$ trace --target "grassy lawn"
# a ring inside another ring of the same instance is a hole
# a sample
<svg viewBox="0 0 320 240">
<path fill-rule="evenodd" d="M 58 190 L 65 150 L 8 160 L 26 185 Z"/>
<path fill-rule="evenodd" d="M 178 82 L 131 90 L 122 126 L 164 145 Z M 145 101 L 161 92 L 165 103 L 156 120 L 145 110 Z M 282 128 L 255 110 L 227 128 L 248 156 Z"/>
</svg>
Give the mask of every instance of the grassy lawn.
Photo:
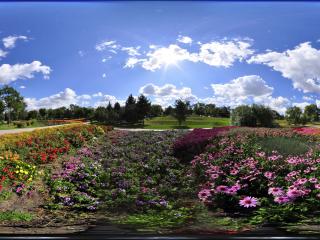
<svg viewBox="0 0 320 240">
<path fill-rule="evenodd" d="M 0 124 L 0 130 L 8 130 L 13 129 L 17 129 L 19 128 L 15 125 L 11 123 L 12 124 L 8 124 L 4 123 L 2 124 Z M 41 122 L 35 121 L 34 124 L 33 124 L 29 126 L 23 127 L 26 128 L 30 128 L 43 127 L 47 125 L 43 122 Z"/>
<path fill-rule="evenodd" d="M 228 118 L 217 118 L 213 117 L 197 116 L 192 116 L 188 117 L 186 122 L 180 127 L 178 124 L 177 120 L 171 116 L 161 116 L 163 117 L 158 117 L 150 119 L 146 119 L 144 128 L 149 129 L 171 129 L 182 128 L 186 129 L 191 128 L 210 128 L 215 127 L 226 126 L 230 125 L 230 119 Z"/>
</svg>

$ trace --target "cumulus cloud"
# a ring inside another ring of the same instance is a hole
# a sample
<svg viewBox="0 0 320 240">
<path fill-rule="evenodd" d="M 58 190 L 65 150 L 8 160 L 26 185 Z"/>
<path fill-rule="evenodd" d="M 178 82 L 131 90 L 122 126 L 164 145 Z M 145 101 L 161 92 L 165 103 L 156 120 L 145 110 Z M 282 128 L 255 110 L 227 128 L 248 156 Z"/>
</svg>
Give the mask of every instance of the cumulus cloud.
<svg viewBox="0 0 320 240">
<path fill-rule="evenodd" d="M 74 90 L 70 89 L 71 88 L 66 88 L 65 90 L 56 94 L 52 95 L 51 96 L 38 99 L 34 98 L 25 98 L 25 101 L 27 105 L 27 109 L 30 110 L 42 108 L 53 108 L 53 109 L 65 106 L 66 107 L 67 107 L 71 104 L 76 104 L 78 101 L 77 95 Z"/>
<path fill-rule="evenodd" d="M 104 95 L 100 92 L 94 94 L 91 96 L 96 97 L 102 97 Z"/>
<path fill-rule="evenodd" d="M 253 97 L 266 96 L 272 94 L 273 88 L 267 85 L 267 84 L 260 76 L 254 75 L 248 75 L 231 80 L 229 83 L 219 84 L 210 84 L 214 92 L 215 96 L 219 96 L 228 99 L 246 99 L 249 97 Z"/>
<path fill-rule="evenodd" d="M 28 37 L 24 36 L 9 36 L 7 37 L 6 37 L 2 39 L 4 47 L 7 48 L 11 49 L 14 48 L 17 40 L 22 40 L 27 41 L 28 39 Z"/>
<path fill-rule="evenodd" d="M 201 62 L 214 67 L 225 67 L 227 68 L 233 65 L 235 61 L 241 61 L 254 53 L 254 52 L 251 48 L 251 41 L 234 39 L 235 40 L 213 41 L 209 43 L 200 44 L 200 48 L 198 52 L 191 52 L 187 49 L 183 48 L 176 44 L 171 44 L 167 47 L 163 47 L 152 45 L 149 46 L 149 51 L 143 56 L 139 58 L 135 56 L 128 59 L 124 67 L 127 68 L 132 68 L 139 64 L 145 69 L 151 71 L 157 70 L 172 64 L 175 65 L 180 61 Z"/>
<path fill-rule="evenodd" d="M 26 87 L 22 85 L 23 86 L 18 87 L 21 89 L 25 89 Z"/>
<path fill-rule="evenodd" d="M 295 102 L 291 104 L 293 105 L 291 106 L 294 106 L 299 107 L 303 112 L 306 106 L 312 104 L 308 102 Z"/>
<path fill-rule="evenodd" d="M 2 57 L 3 58 L 7 56 L 8 52 L 4 51 L 5 50 L 0 49 L 0 61 Z"/>
<path fill-rule="evenodd" d="M 35 73 L 42 73 L 44 77 L 44 78 L 48 78 L 51 71 L 52 71 L 50 67 L 42 64 L 40 61 L 33 61 L 32 63 L 20 64 L 8 65 L 10 64 L 4 64 L 0 66 L 0 84 L 7 84 L 11 82 L 15 81 L 19 79 L 29 79 L 33 78 Z"/>
<path fill-rule="evenodd" d="M 101 96 L 98 96 L 103 98 L 101 99 L 94 104 L 94 107 L 98 107 L 101 106 L 106 107 L 109 103 L 109 101 L 111 105 L 114 105 L 117 101 L 122 107 L 125 103 L 125 100 L 118 99 L 114 96 L 110 95 L 105 95 Z"/>
<path fill-rule="evenodd" d="M 140 88 L 139 93 L 148 96 L 154 97 L 154 101 L 153 102 L 162 106 L 165 107 L 173 103 L 176 99 L 181 99 L 185 101 L 189 101 L 192 103 L 196 102 L 198 99 L 194 94 L 193 96 L 192 92 L 191 88 L 185 87 L 178 89 L 175 85 L 171 84 L 166 84 L 162 86 L 158 86 L 151 83 L 145 85 Z"/>
<path fill-rule="evenodd" d="M 192 39 L 191 37 L 179 35 L 177 39 L 177 41 L 183 43 L 187 44 L 191 44 L 193 40 Z"/>
<path fill-rule="evenodd" d="M 283 77 L 290 79 L 293 83 L 293 87 L 296 89 L 301 90 L 305 93 L 312 92 L 316 93 L 320 93 L 320 50 L 313 48 L 309 42 L 304 42 L 294 48 L 294 49 L 281 52 L 270 51 L 266 53 L 256 55 L 251 57 L 248 61 L 248 63 L 254 63 L 263 64 L 268 66 L 281 73 Z"/>
<path fill-rule="evenodd" d="M 251 41 L 239 40 L 232 40 L 228 41 L 214 41 L 209 43 L 201 44 L 199 55 L 199 61 L 215 67 L 224 67 L 228 68 L 228 67 L 232 66 L 235 61 L 241 61 L 254 53 L 254 52 L 251 48 Z"/>
<path fill-rule="evenodd" d="M 290 100 L 286 98 L 281 96 L 277 97 L 267 96 L 263 96 L 265 97 L 258 97 L 254 98 L 254 102 L 258 104 L 261 104 L 269 107 L 274 110 L 275 110 L 281 114 L 284 114 L 286 110 L 291 104 Z"/>
</svg>

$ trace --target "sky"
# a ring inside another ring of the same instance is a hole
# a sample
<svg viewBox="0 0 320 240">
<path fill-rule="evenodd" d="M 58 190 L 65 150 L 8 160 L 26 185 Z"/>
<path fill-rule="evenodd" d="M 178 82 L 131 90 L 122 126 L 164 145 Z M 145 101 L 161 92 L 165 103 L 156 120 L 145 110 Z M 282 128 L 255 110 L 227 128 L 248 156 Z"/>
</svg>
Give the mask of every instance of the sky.
<svg viewBox="0 0 320 240">
<path fill-rule="evenodd" d="M 290 106 L 303 107 L 313 103 L 320 105 L 320 3 L 314 2 L 285 3 L 267 2 L 195 2 L 123 2 L 15 3 L 0 3 L 0 86 L 7 84 L 17 89 L 25 98 L 28 109 L 55 108 L 72 104 L 95 107 L 117 102 L 124 103 L 129 94 L 136 96 L 143 93 L 155 104 L 159 104 L 165 107 L 173 104 L 176 99 L 188 100 L 192 103 L 201 102 L 234 107 L 239 105 L 256 103 L 266 105 L 282 113 Z"/>
</svg>

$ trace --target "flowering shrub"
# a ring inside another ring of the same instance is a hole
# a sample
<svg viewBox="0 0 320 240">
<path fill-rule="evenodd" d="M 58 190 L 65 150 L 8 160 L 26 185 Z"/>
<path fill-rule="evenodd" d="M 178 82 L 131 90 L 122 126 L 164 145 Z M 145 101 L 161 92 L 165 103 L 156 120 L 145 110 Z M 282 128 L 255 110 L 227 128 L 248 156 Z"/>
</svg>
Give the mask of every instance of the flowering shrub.
<svg viewBox="0 0 320 240">
<path fill-rule="evenodd" d="M 299 128 L 294 128 L 293 131 L 300 134 L 305 135 L 320 135 L 320 128 L 316 128 L 304 127 L 297 127 Z"/>
<path fill-rule="evenodd" d="M 253 217 L 252 221 L 257 223 L 266 221 L 273 222 L 294 221 L 305 217 L 307 213 L 311 213 L 320 209 L 320 181 L 319 177 L 320 171 L 320 153 L 318 148 L 310 148 L 308 152 L 303 155 L 289 156 L 283 156 L 274 150 L 270 155 L 266 153 L 256 141 L 256 136 L 261 136 L 261 130 L 255 128 L 257 135 L 235 133 L 217 137 L 207 147 L 205 152 L 195 157 L 192 163 L 195 175 L 200 187 L 198 194 L 199 199 L 211 208 L 220 208 L 227 212 L 234 214 L 248 214 Z M 272 136 L 279 133 L 278 131 L 266 131 Z"/>
<path fill-rule="evenodd" d="M 195 129 L 182 137 L 176 140 L 174 144 L 174 155 L 180 159 L 187 162 L 190 162 L 195 155 L 199 154 L 203 151 L 209 140 L 217 136 L 221 133 L 229 130 L 236 127 L 216 127 L 218 128 L 208 129 Z"/>
</svg>

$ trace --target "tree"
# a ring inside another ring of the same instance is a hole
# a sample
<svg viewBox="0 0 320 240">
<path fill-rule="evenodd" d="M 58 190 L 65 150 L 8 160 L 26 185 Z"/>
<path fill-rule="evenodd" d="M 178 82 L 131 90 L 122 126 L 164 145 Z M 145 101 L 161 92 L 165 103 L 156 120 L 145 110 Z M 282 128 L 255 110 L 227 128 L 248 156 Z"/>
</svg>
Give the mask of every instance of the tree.
<svg viewBox="0 0 320 240">
<path fill-rule="evenodd" d="M 4 105 L 3 101 L 0 101 L 0 120 L 1 122 L 4 118 L 5 105 Z"/>
<path fill-rule="evenodd" d="M 304 114 L 308 121 L 314 122 L 319 120 L 319 112 L 320 112 L 316 104 L 309 104 L 311 105 L 307 105 L 304 110 Z"/>
<path fill-rule="evenodd" d="M 110 102 L 110 100 L 107 106 L 107 111 L 110 112 L 113 110 L 112 106 Z"/>
<path fill-rule="evenodd" d="M 115 112 L 120 113 L 121 106 L 120 105 L 117 101 L 114 105 L 114 108 Z"/>
<path fill-rule="evenodd" d="M 239 126 L 257 127 L 257 119 L 255 115 L 254 117 L 253 111 L 251 107 L 246 105 L 242 105 L 237 107 L 232 111 L 231 118 L 232 125 Z"/>
<path fill-rule="evenodd" d="M 99 122 L 107 122 L 108 118 L 108 113 L 106 108 L 101 106 L 99 108 L 98 106 L 95 110 L 94 115 L 94 119 Z"/>
<path fill-rule="evenodd" d="M 274 114 L 272 110 L 268 107 L 262 105 L 258 105 L 254 104 L 253 106 L 252 104 L 252 111 L 257 120 L 257 125 L 261 127 L 273 127 L 274 125 Z"/>
<path fill-rule="evenodd" d="M 43 108 L 40 108 L 39 110 L 39 114 L 41 118 L 42 119 L 46 119 L 47 117 L 47 109 Z"/>
<path fill-rule="evenodd" d="M 164 113 L 163 111 L 164 115 L 168 116 L 169 115 L 173 115 L 174 114 L 174 110 L 172 106 L 167 106 L 169 107 L 165 108 Z"/>
<path fill-rule="evenodd" d="M 143 126 L 144 124 L 144 119 L 150 112 L 151 108 L 151 104 L 149 100 L 142 94 L 138 97 L 138 100 L 136 104 L 136 108 L 137 112 L 138 120 L 143 120 Z"/>
<path fill-rule="evenodd" d="M 19 114 L 25 110 L 26 106 L 24 99 L 20 94 L 20 93 L 13 88 L 8 86 L 4 86 L 0 91 L 0 101 L 3 102 L 4 108 L 4 110 L 7 114 L 7 123 L 10 124 L 12 119 L 16 119 L 19 115 Z"/>
<path fill-rule="evenodd" d="M 302 112 L 300 108 L 296 106 L 292 107 L 289 107 L 286 111 L 285 116 L 286 120 L 290 123 L 288 124 L 296 124 L 294 125 L 301 123 L 302 123 Z"/>
<path fill-rule="evenodd" d="M 190 103 L 188 102 L 189 101 L 185 102 L 180 99 L 178 100 L 176 100 L 175 102 L 174 117 L 178 120 L 179 126 L 183 125 L 181 124 L 186 121 L 186 118 L 189 112 Z"/>
<path fill-rule="evenodd" d="M 157 117 L 162 115 L 163 114 L 163 110 L 161 106 L 162 105 L 158 105 L 155 104 L 151 105 L 151 109 L 150 112 L 149 117 Z"/>
<path fill-rule="evenodd" d="M 28 112 L 27 118 L 30 119 L 37 119 L 38 117 L 38 111 L 36 110 L 32 110 Z"/>
<path fill-rule="evenodd" d="M 138 115 L 136 107 L 136 101 L 134 97 L 130 94 L 125 104 L 125 107 L 124 118 L 127 122 L 132 123 L 136 123 L 138 120 Z"/>
</svg>

